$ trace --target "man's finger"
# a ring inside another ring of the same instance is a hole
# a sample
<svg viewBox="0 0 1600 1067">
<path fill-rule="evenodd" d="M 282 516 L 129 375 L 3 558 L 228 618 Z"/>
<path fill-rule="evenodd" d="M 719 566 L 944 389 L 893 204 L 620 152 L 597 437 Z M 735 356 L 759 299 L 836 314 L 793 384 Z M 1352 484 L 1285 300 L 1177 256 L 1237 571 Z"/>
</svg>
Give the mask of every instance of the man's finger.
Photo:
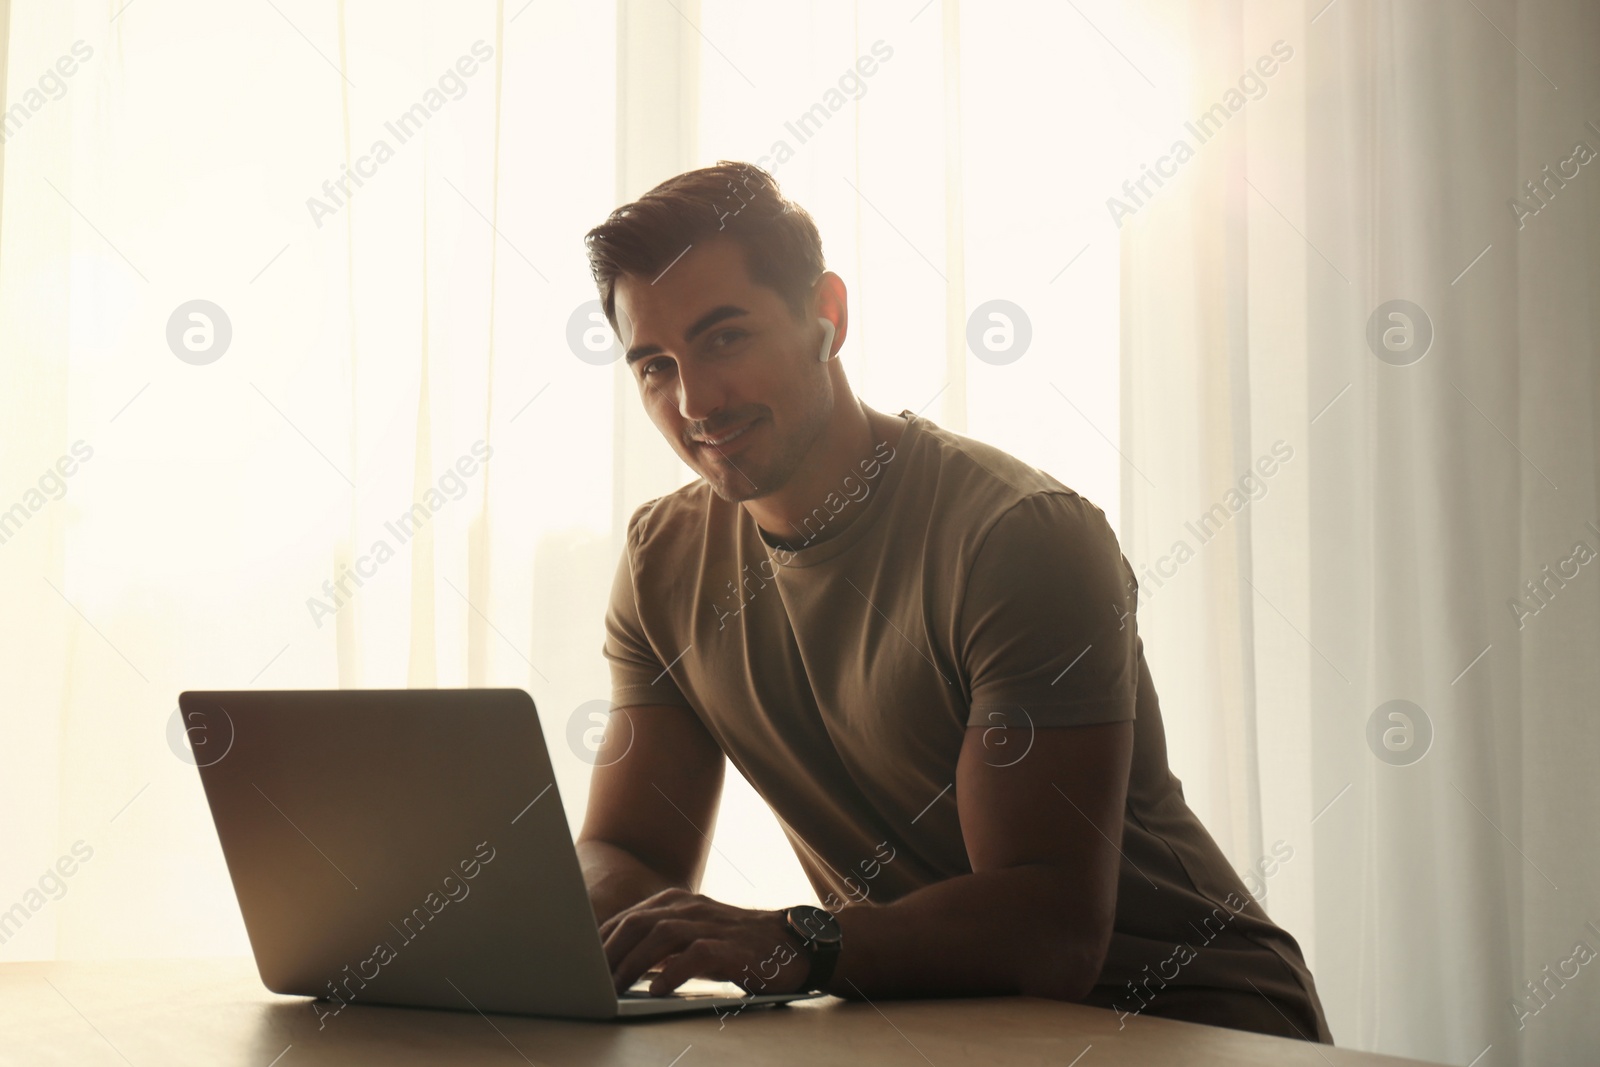
<svg viewBox="0 0 1600 1067">
<path fill-rule="evenodd" d="M 600 935 L 603 941 L 614 931 L 618 924 L 629 916 L 645 909 L 649 905 L 649 901 L 641 901 L 617 912 L 600 924 L 599 929 Z"/>
<path fill-rule="evenodd" d="M 680 919 L 667 918 L 655 923 L 651 929 L 630 948 L 624 950 L 621 946 L 623 940 L 634 932 L 625 922 L 613 941 L 621 955 L 620 961 L 611 955 L 612 949 L 608 946 L 608 962 L 612 967 L 614 983 L 619 992 L 628 988 L 648 969 L 687 947 L 708 931 L 699 924 Z"/>
<path fill-rule="evenodd" d="M 599 932 L 603 941 L 621 920 L 633 913 L 641 910 L 654 909 L 660 910 L 675 902 L 678 895 L 686 895 L 684 891 L 674 888 L 669 888 L 658 892 L 614 914 L 599 925 Z"/>
<path fill-rule="evenodd" d="M 663 995 L 673 992 L 684 982 L 693 978 L 706 978 L 716 980 L 728 980 L 737 958 L 735 947 L 731 943 L 707 937 L 696 940 L 683 950 L 665 961 L 660 972 L 649 988 L 651 995 Z"/>
<path fill-rule="evenodd" d="M 638 911 L 638 905 L 629 908 L 617 913 L 600 925 L 599 932 L 603 945 L 609 944 L 617 929 L 624 920 Z"/>
<path fill-rule="evenodd" d="M 609 966 L 614 969 L 620 961 L 662 922 L 671 920 L 673 913 L 671 908 L 639 908 L 621 919 L 603 938 L 603 946 Z"/>
</svg>

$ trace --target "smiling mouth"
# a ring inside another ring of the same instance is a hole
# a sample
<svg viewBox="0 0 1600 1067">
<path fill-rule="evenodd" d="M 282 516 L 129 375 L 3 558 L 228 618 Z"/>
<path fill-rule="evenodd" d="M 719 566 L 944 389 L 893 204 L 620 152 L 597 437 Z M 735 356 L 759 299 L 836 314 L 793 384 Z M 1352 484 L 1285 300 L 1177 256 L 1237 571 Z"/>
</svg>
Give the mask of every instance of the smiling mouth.
<svg viewBox="0 0 1600 1067">
<path fill-rule="evenodd" d="M 756 419 L 735 430 L 718 437 L 702 438 L 692 438 L 691 440 L 697 445 L 716 448 L 726 445 L 742 437 L 761 420 Z"/>
</svg>

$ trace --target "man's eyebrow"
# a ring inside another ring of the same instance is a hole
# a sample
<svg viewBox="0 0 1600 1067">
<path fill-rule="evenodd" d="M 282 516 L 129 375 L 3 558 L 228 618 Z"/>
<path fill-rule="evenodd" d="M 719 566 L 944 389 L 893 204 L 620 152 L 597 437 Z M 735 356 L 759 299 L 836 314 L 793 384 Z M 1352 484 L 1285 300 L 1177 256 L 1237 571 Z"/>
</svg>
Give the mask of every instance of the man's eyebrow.
<svg viewBox="0 0 1600 1067">
<path fill-rule="evenodd" d="M 721 305 L 703 315 L 687 328 L 684 334 L 684 342 L 691 342 L 694 337 L 725 319 L 747 315 L 746 309 L 731 305 Z M 660 346 L 656 345 L 630 347 L 626 357 L 626 364 L 631 367 L 638 360 L 662 352 Z"/>
</svg>

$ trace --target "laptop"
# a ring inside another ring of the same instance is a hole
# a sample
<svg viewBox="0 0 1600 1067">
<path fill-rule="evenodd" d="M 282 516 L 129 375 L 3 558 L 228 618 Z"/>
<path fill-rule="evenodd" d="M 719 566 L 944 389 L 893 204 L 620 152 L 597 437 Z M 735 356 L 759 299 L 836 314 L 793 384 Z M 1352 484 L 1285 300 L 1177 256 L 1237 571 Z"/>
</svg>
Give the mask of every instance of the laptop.
<svg viewBox="0 0 1600 1067">
<path fill-rule="evenodd" d="M 779 1004 L 824 994 L 747 994 L 736 984 L 694 979 L 669 996 L 650 996 L 647 975 L 621 997 L 615 991 L 535 706 L 526 691 L 511 688 L 419 690 L 188 691 L 179 695 L 180 719 L 204 789 L 262 981 L 274 993 L 309 996 L 324 1029 L 349 1004 L 380 1004 L 602 1020 Z"/>
</svg>

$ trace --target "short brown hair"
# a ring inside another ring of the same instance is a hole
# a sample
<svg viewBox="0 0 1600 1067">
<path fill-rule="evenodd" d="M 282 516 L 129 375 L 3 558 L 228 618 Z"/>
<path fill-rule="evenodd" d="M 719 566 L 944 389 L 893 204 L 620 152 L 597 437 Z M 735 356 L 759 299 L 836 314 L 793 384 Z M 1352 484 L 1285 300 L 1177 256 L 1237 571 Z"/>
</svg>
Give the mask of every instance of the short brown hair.
<svg viewBox="0 0 1600 1067">
<path fill-rule="evenodd" d="M 618 208 L 585 236 L 589 262 L 607 320 L 616 329 L 614 306 L 616 278 L 625 273 L 655 278 L 696 242 L 727 236 L 742 247 L 749 279 L 778 292 L 797 319 L 804 315 L 813 284 L 825 268 L 818 228 L 804 208 L 782 197 L 773 175 L 756 165 L 723 160 L 713 166 L 686 172 L 659 184 L 637 200 Z"/>
</svg>

